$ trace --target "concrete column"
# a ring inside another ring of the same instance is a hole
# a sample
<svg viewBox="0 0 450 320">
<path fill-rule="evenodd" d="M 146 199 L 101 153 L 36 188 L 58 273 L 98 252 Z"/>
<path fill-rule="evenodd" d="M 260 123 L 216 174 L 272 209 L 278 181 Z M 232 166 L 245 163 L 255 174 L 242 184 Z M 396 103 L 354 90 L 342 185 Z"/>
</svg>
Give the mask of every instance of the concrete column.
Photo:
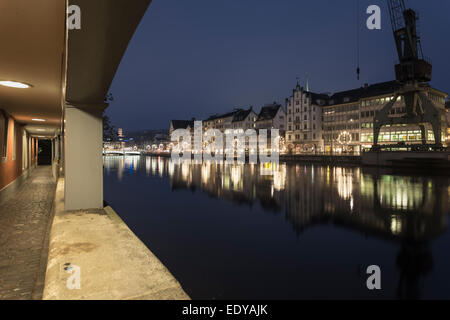
<svg viewBox="0 0 450 320">
<path fill-rule="evenodd" d="M 102 151 L 102 129 L 103 131 L 101 111 L 93 112 L 84 111 L 90 109 L 82 109 L 67 104 L 65 112 L 65 140 L 64 144 L 65 152 L 64 156 L 65 178 L 65 210 L 99 209 L 103 207 L 103 174 Z"/>
</svg>

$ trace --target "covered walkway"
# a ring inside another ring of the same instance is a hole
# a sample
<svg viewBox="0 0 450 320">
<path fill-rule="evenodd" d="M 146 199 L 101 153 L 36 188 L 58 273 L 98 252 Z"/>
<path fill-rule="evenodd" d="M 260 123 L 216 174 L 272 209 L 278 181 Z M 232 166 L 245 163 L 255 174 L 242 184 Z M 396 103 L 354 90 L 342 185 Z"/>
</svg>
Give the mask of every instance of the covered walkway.
<svg viewBox="0 0 450 320">
<path fill-rule="evenodd" d="M 42 299 L 48 251 L 48 238 L 52 215 L 52 209 L 56 185 L 52 176 L 51 166 L 38 166 L 14 195 L 0 202 L 0 299 Z"/>
</svg>

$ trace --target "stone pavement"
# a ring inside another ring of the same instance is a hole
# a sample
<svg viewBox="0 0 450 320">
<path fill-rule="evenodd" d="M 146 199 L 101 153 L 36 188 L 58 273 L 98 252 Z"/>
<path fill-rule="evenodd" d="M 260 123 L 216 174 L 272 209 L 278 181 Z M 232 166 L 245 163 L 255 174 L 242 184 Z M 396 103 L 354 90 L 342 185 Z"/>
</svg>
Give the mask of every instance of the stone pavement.
<svg viewBox="0 0 450 320">
<path fill-rule="evenodd" d="M 57 184 L 54 206 L 54 217 L 51 229 L 47 271 L 45 279 L 44 300 L 118 300 L 126 299 L 133 300 L 189 300 L 189 296 L 185 292 L 180 284 L 162 263 L 135 235 L 114 211 L 110 206 L 100 210 L 64 211 L 64 181 L 61 177 Z"/>
<path fill-rule="evenodd" d="M 52 216 L 52 208 L 56 185 L 53 179 L 50 166 L 39 166 L 32 172 L 31 176 L 20 188 L 16 194 L 0 203 L 0 300 L 9 299 L 42 299 L 48 251 L 48 239 Z"/>
</svg>

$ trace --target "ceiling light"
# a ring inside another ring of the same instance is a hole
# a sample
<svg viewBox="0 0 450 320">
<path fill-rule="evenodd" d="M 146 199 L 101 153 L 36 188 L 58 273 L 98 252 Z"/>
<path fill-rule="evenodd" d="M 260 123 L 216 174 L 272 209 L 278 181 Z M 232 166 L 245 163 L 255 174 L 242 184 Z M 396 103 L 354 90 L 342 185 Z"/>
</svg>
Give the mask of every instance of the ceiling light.
<svg viewBox="0 0 450 320">
<path fill-rule="evenodd" d="M 47 130 L 43 129 L 36 129 L 36 131 L 40 132 L 44 132 Z"/>
<path fill-rule="evenodd" d="M 43 122 L 47 121 L 44 119 L 35 118 L 33 119 L 32 120 L 32 121 Z"/>
<path fill-rule="evenodd" d="M 1 80 L 0 83 L 0 85 L 13 88 L 17 88 L 22 89 L 29 88 L 32 86 L 30 85 L 25 83 L 14 81 L 5 80 Z"/>
</svg>

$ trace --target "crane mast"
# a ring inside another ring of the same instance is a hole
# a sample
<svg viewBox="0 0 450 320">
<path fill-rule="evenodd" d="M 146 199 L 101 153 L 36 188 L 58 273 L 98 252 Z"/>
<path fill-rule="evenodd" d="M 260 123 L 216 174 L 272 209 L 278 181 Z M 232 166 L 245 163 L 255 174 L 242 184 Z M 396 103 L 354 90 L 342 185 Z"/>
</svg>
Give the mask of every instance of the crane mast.
<svg viewBox="0 0 450 320">
<path fill-rule="evenodd" d="M 419 35 L 417 31 L 417 21 L 418 19 L 415 10 L 405 8 L 404 0 L 388 0 L 389 9 L 391 21 L 399 62 L 396 66 L 396 76 L 398 81 L 403 82 L 413 81 L 426 82 L 431 81 L 432 73 L 432 66 L 429 62 L 425 61 Z"/>
<path fill-rule="evenodd" d="M 374 143 L 373 150 L 379 150 L 383 148 L 377 144 L 381 128 L 388 125 L 390 126 L 400 124 L 414 124 L 420 127 L 422 135 L 422 145 L 410 147 L 414 150 L 442 149 L 442 143 L 443 109 L 433 103 L 426 94 L 426 90 L 428 83 L 432 78 L 432 65 L 424 57 L 420 39 L 417 30 L 417 25 L 418 17 L 414 10 L 406 8 L 404 0 L 387 0 L 389 9 L 391 23 L 399 62 L 395 66 L 395 70 L 396 78 L 400 85 L 400 89 L 395 93 L 394 98 L 383 107 L 376 115 L 374 119 Z M 406 114 L 400 117 L 391 115 L 395 114 L 392 109 L 396 102 L 402 96 L 406 109 Z M 428 123 L 432 126 L 435 139 L 435 145 L 429 146 L 426 142 L 427 138 L 425 125 Z M 382 146 L 388 148 L 396 147 L 395 146 Z"/>
</svg>

